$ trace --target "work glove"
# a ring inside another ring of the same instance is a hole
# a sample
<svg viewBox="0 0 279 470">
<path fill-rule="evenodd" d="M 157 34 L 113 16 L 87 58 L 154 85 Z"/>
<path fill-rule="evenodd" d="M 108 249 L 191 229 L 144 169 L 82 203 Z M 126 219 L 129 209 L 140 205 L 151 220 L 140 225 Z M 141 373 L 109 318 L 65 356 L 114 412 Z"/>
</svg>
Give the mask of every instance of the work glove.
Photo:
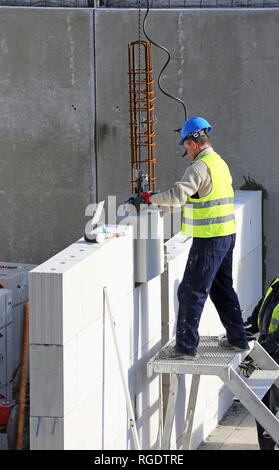
<svg viewBox="0 0 279 470">
<path fill-rule="evenodd" d="M 142 192 L 141 195 L 141 200 L 144 200 L 141 202 L 144 202 L 148 204 L 151 204 L 150 197 L 155 193 L 149 192 Z"/>
</svg>

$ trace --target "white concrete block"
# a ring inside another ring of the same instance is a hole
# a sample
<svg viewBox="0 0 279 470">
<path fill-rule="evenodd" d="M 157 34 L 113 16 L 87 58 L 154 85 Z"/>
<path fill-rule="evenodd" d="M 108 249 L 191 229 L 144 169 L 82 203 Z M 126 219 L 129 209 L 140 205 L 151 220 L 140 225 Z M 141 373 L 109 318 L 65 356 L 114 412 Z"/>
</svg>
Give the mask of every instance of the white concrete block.
<svg viewBox="0 0 279 470">
<path fill-rule="evenodd" d="M 190 248 L 192 244 L 192 238 L 188 237 L 187 238 L 182 235 L 180 231 L 178 234 L 177 234 L 166 242 L 165 244 L 167 251 L 167 261 L 169 264 L 172 260 L 177 258 L 177 256 L 181 254 L 185 259 L 185 261 L 187 260 Z"/>
<path fill-rule="evenodd" d="M 169 301 L 169 321 L 172 322 L 176 318 L 178 311 L 178 307 L 177 290 L 183 278 L 190 249 L 193 240 L 189 240 L 185 242 L 185 245 L 183 245 L 184 251 L 180 251 L 182 250 L 180 245 L 177 246 L 177 255 L 172 254 L 170 260 L 168 264 L 168 269 Z"/>
<path fill-rule="evenodd" d="M 30 450 L 64 450 L 64 418 L 56 418 L 41 416 L 30 416 Z"/>
<path fill-rule="evenodd" d="M 139 287 L 139 300 L 140 310 L 139 327 L 140 349 L 142 348 L 161 332 L 161 279 L 159 275 L 151 280 L 147 283 L 143 284 Z"/>
<path fill-rule="evenodd" d="M 59 254 L 37 267 L 29 274 L 30 284 L 30 298 L 32 305 L 30 327 L 30 342 L 40 344 L 64 344 L 76 334 L 93 322 L 102 315 L 103 305 L 103 286 L 108 286 L 111 296 L 111 304 L 116 303 L 133 289 L 133 267 L 131 230 L 127 227 L 126 236 L 107 240 L 103 245 L 89 244 L 85 249 L 87 256 L 61 259 Z M 123 262 L 127 257 L 127 262 Z"/>
<path fill-rule="evenodd" d="M 88 400 L 93 402 L 96 408 L 102 407 L 102 402 L 101 397 L 103 377 L 103 319 L 101 318 L 80 333 L 77 337 L 77 353 L 76 357 L 77 363 L 77 401 L 79 405 L 84 401 Z M 68 361 L 69 370 L 69 374 L 71 374 L 71 360 Z M 70 392 L 71 388 L 69 383 L 69 387 L 65 386 Z"/>
<path fill-rule="evenodd" d="M 63 263 L 58 270 L 58 266 L 54 267 L 52 271 L 44 272 L 44 266 L 42 265 L 29 273 L 29 294 L 31 303 L 30 320 L 29 327 L 30 343 L 45 344 L 63 344 L 63 338 L 62 320 L 63 310 L 63 300 L 62 296 L 63 288 L 63 278 L 64 270 L 68 267 Z M 64 322 L 67 322 L 66 317 Z"/>
<path fill-rule="evenodd" d="M 55 417 L 43 417 L 30 416 L 30 448 L 33 450 L 95 450 L 102 449 L 102 407 L 96 405 L 95 400 L 89 399 L 76 407 L 63 418 Z"/>
<path fill-rule="evenodd" d="M 63 350 L 62 346 L 52 345 L 38 345 L 30 344 L 30 416 L 64 417 L 64 404 L 63 369 Z"/>
<path fill-rule="evenodd" d="M 258 303 L 261 298 L 261 296 L 259 296 L 254 302 L 245 309 L 242 309 L 242 314 L 244 321 L 248 319 L 248 317 L 250 317 L 254 309 Z"/>
<path fill-rule="evenodd" d="M 41 344 L 64 344 L 89 324 L 95 321 L 102 313 L 102 294 L 101 281 L 96 271 L 100 268 L 101 258 L 97 252 L 92 260 L 86 258 L 77 263 L 70 261 L 55 260 L 30 273 L 30 298 L 32 306 L 31 312 L 30 331 L 30 342 Z M 97 269 L 94 272 L 93 266 Z"/>
<path fill-rule="evenodd" d="M 123 366 L 129 366 L 134 355 L 138 351 L 137 337 L 137 333 L 136 333 L 139 321 L 139 313 L 134 307 L 133 294 L 131 293 L 121 301 L 111 307 L 119 352 Z M 110 377 L 115 371 L 119 369 L 119 365 L 110 322 L 108 310 L 106 306 L 105 313 L 104 344 L 104 373 L 106 377 Z M 108 290 L 108 296 L 111 291 Z"/>
<path fill-rule="evenodd" d="M 102 422 L 103 414 L 103 409 L 102 404 L 97 399 L 96 394 L 81 403 L 64 417 L 64 450 L 98 450 L 102 449 L 103 421 Z"/>
<path fill-rule="evenodd" d="M 63 346 L 63 371 L 62 369 L 63 387 L 62 395 L 63 401 L 63 407 L 61 410 L 61 414 L 55 415 L 65 417 L 69 413 L 77 406 L 81 399 L 80 395 L 79 372 L 79 336 L 75 336 Z M 53 416 L 49 413 L 47 413 L 48 416 Z M 90 376 L 90 369 L 88 373 Z"/>
<path fill-rule="evenodd" d="M 242 311 L 246 309 L 254 302 L 261 297 L 262 293 L 262 245 L 258 245 L 257 247 L 243 258 L 241 260 L 237 265 L 233 264 L 233 271 L 234 287 L 238 295 L 239 300 Z"/>
<path fill-rule="evenodd" d="M 254 250 L 262 241 L 262 191 L 245 191 L 237 190 L 235 193 L 235 213 L 237 234 L 236 239 L 236 245 L 234 251 L 234 255 L 235 259 L 240 259 L 246 256 L 249 252 Z"/>
<path fill-rule="evenodd" d="M 135 282 L 147 282 L 157 276 L 164 272 L 164 235 L 163 212 L 157 209 L 147 209 L 146 211 L 142 211 L 140 215 L 137 219 L 139 226 L 139 232 L 137 237 L 135 240 Z"/>
<path fill-rule="evenodd" d="M 219 316 L 215 307 L 210 298 L 208 297 L 205 304 L 203 312 L 201 318 L 199 329 L 199 334 L 206 336 L 217 336 L 222 333 L 224 333 L 224 328 L 220 320 Z"/>
<path fill-rule="evenodd" d="M 158 449 L 158 445 L 156 448 L 155 446 L 158 441 L 159 423 L 159 407 L 156 405 L 149 409 L 145 409 L 142 415 L 138 417 L 137 422 L 137 426 L 140 444 L 142 450 Z M 128 433 L 128 449 L 134 449 L 134 444 L 132 438 L 131 433 Z M 118 447 L 113 447 L 116 449 Z"/>
<path fill-rule="evenodd" d="M 56 418 L 64 418 L 62 425 L 69 431 L 65 435 L 70 442 L 84 440 L 83 433 L 79 436 L 81 425 L 85 433 L 86 427 L 91 428 L 95 422 L 87 411 L 88 407 L 92 410 L 93 416 L 97 416 L 102 408 L 102 347 L 101 322 L 91 325 L 63 346 L 51 345 L 30 345 L 30 416 L 44 416 Z M 71 432 L 67 424 L 72 423 Z M 79 410 L 83 409 L 83 417 Z"/>
<path fill-rule="evenodd" d="M 159 375 L 154 375 L 150 378 L 147 377 L 146 371 L 146 367 L 145 365 L 137 371 L 136 380 L 135 412 L 135 414 L 140 418 L 147 409 L 150 415 L 158 408 L 159 404 Z"/>
<path fill-rule="evenodd" d="M 102 285 L 107 287 L 110 297 L 110 304 L 113 306 L 134 290 L 134 267 L 133 250 L 132 227 L 126 227 L 127 236 L 114 239 L 110 239 L 106 241 L 106 248 L 102 254 L 102 274 L 101 272 Z"/>
<path fill-rule="evenodd" d="M 93 253 L 93 252 L 97 251 L 102 248 L 101 244 L 94 243 L 90 243 L 81 238 L 63 250 L 57 253 L 54 257 L 57 260 L 67 260 L 76 262 L 81 260 L 87 257 Z"/>
<path fill-rule="evenodd" d="M 74 337 L 63 346 L 53 345 L 30 345 L 30 415 L 35 416 L 64 417 L 89 396 L 96 401 L 94 397 L 97 384 L 102 382 L 101 375 L 102 373 L 101 362 L 97 363 L 101 353 L 100 341 L 101 343 L 100 329 L 93 325 L 78 335 Z"/>
<path fill-rule="evenodd" d="M 125 367 L 131 367 L 135 362 L 141 360 L 143 356 L 157 343 L 159 343 L 161 332 L 160 287 L 160 277 L 158 276 L 147 283 L 140 285 L 122 300 L 112 307 L 112 312 L 120 356 Z M 119 368 L 115 347 L 110 324 L 108 311 L 106 308 L 105 327 L 105 375 L 109 376 Z"/>
<path fill-rule="evenodd" d="M 126 375 L 125 378 L 128 385 L 130 395 L 139 435 L 144 422 L 145 428 L 141 434 L 149 438 L 151 431 L 157 435 L 157 423 L 154 431 L 150 424 L 158 410 L 159 403 L 158 400 L 159 380 L 158 376 L 151 379 L 147 379 L 146 368 L 146 362 L 160 349 L 159 336 L 153 349 L 147 343 L 145 353 L 140 359 L 134 358 L 133 364 L 125 363 L 123 364 Z M 105 388 L 104 401 L 104 407 L 105 411 L 104 418 L 104 445 L 106 449 L 120 449 L 133 448 L 133 440 L 129 438 L 129 423 L 124 392 L 119 369 L 109 375 L 105 374 L 104 390 Z M 110 397 L 110 390 L 116 390 L 119 392 L 112 397 Z M 118 432 L 121 428 L 121 433 Z"/>
<path fill-rule="evenodd" d="M 63 333 L 64 343 L 77 334 L 84 330 L 102 316 L 103 306 L 102 284 L 99 275 L 98 270 L 101 266 L 102 260 L 99 252 L 94 258 L 94 263 L 92 264 L 93 259 L 90 257 L 85 259 L 78 263 L 75 267 L 65 274 L 63 289 Z"/>
<path fill-rule="evenodd" d="M 129 419 L 126 407 L 126 402 L 119 370 L 114 372 L 109 379 L 107 378 L 104 384 L 103 411 L 103 444 L 105 449 L 109 448 L 109 447 L 115 438 L 119 433 L 120 429 L 125 441 L 127 435 L 127 431 L 129 426 Z M 129 384 L 129 370 L 127 370 L 127 381 Z M 134 405 L 134 396 L 131 395 L 131 401 Z"/>
</svg>

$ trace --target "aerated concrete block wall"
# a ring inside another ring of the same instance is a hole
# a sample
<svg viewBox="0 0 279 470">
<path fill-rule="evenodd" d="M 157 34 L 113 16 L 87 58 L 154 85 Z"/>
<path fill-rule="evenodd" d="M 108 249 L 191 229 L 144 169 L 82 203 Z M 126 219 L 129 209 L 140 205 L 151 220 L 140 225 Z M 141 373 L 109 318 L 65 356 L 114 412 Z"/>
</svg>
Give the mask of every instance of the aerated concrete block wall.
<svg viewBox="0 0 279 470">
<path fill-rule="evenodd" d="M 116 330 L 116 334 L 126 382 L 128 384 L 141 443 L 144 448 L 152 447 L 157 440 L 158 404 L 158 377 L 148 379 L 146 373 L 146 363 L 160 347 L 161 333 L 160 276 L 136 288 L 134 282 L 133 241 L 131 228 L 121 226 L 119 231 L 125 230 L 127 236 L 106 241 L 104 245 L 90 244 L 81 239 L 30 272 L 31 321 L 30 326 L 30 435 L 31 449 L 133 449 L 132 434 L 129 425 L 124 392 L 106 305 L 104 301 L 103 287 L 107 288 Z"/>
<path fill-rule="evenodd" d="M 30 338 L 30 435 L 31 449 L 134 449 L 120 372 L 106 305 L 103 296 L 103 287 L 107 287 L 111 304 L 125 380 L 128 386 L 142 449 L 152 449 L 158 444 L 159 430 L 159 378 L 157 374 L 147 378 L 147 362 L 161 348 L 161 275 L 135 287 L 132 227 L 120 226 L 121 233 L 125 227 L 126 236 L 116 239 L 106 240 L 103 245 L 85 243 L 82 238 L 30 272 L 29 277 L 31 307 Z M 261 266 L 261 193 L 244 191 L 236 194 L 237 241 L 234 259 L 234 281 L 242 309 L 252 308 L 261 296 L 261 269 L 255 270 L 255 266 Z M 201 379 L 191 447 L 195 449 L 214 428 L 232 403 L 232 396 L 218 378 L 205 376 Z M 191 243 L 179 234 L 167 243 L 167 285 L 169 338 L 175 333 L 175 324 L 177 313 L 177 289 L 183 275 Z M 180 445 L 191 377 L 187 376 L 181 382 L 172 439 L 172 449 Z M 200 334 L 216 336 L 224 331 L 212 303 L 207 300 L 200 327 Z"/>
</svg>

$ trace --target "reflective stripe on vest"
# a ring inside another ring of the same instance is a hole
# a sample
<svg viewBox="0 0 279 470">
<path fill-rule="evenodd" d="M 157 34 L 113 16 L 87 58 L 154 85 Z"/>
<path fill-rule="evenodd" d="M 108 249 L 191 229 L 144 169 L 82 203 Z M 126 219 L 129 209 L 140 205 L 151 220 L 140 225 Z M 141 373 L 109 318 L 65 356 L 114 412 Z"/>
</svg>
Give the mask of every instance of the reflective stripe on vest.
<svg viewBox="0 0 279 470">
<path fill-rule="evenodd" d="M 218 224 L 226 222 L 233 220 L 235 220 L 234 214 L 230 214 L 230 215 L 206 219 L 191 219 L 183 217 L 183 223 L 191 225 L 201 225 Z"/>
<path fill-rule="evenodd" d="M 275 302 L 275 307 L 273 308 L 272 313 L 269 324 L 268 330 L 268 333 L 272 333 L 276 331 L 278 329 L 279 325 L 279 296 L 278 299 L 278 304 L 276 297 L 273 301 L 273 306 Z M 274 286 L 279 282 L 279 278 L 277 277 L 271 284 L 265 296 L 259 311 L 258 322 L 259 329 L 261 329 L 261 323 L 263 322 L 264 308 L 265 306 L 266 308 L 266 302 L 270 295 L 272 294 Z M 267 333 L 267 332 L 263 332 L 263 333 Z"/>
<path fill-rule="evenodd" d="M 234 194 L 232 186 L 232 179 L 227 165 L 224 161 L 216 152 L 204 156 L 200 159 L 206 164 L 211 174 L 212 182 L 212 189 L 209 195 L 203 198 L 194 198 L 188 197 L 183 210 L 182 227 L 182 234 L 186 236 L 206 238 L 218 236 L 225 236 L 236 232 L 233 202 L 234 200 Z"/>
</svg>

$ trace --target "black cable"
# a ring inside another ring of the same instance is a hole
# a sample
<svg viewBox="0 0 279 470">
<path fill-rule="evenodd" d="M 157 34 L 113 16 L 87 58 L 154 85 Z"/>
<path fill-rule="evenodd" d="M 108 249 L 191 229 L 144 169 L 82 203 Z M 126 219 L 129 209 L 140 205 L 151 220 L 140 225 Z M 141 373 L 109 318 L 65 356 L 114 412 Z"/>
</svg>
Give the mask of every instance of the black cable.
<svg viewBox="0 0 279 470">
<path fill-rule="evenodd" d="M 187 119 L 187 109 L 185 103 L 180 99 L 171 95 L 164 90 L 161 86 L 160 82 L 162 74 L 165 69 L 170 61 L 171 57 L 170 52 L 165 47 L 158 44 L 154 41 L 150 39 L 146 32 L 145 27 L 146 20 L 149 12 L 150 7 L 149 6 L 149 0 L 147 0 L 147 8 L 143 22 L 143 31 L 145 35 L 149 42 L 150 42 L 154 45 L 162 50 L 167 53 L 168 57 L 168 58 L 161 71 L 158 77 L 158 86 L 162 93 L 169 97 L 170 98 L 179 102 L 182 104 L 184 111 L 184 116 L 185 122 Z"/>
</svg>

